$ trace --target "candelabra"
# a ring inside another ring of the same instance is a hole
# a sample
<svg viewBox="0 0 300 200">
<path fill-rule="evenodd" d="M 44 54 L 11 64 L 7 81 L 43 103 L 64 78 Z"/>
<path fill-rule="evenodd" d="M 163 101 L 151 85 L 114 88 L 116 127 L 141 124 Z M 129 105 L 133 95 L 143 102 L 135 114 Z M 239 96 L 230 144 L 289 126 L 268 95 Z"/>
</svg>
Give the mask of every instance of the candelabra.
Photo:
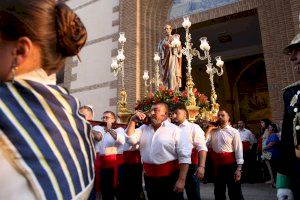
<svg viewBox="0 0 300 200">
<path fill-rule="evenodd" d="M 119 38 L 118 40 L 121 45 L 121 49 L 118 49 L 118 53 L 117 57 L 112 60 L 111 68 L 113 72 L 114 75 L 116 76 L 120 75 L 121 77 L 121 83 L 122 87 L 119 94 L 118 108 L 119 112 L 118 115 L 121 121 L 125 123 L 126 122 L 127 122 L 131 114 L 129 110 L 127 108 L 127 94 L 125 89 L 124 78 L 124 63 L 125 59 L 124 50 L 124 45 L 126 41 L 125 34 L 124 32 L 120 32 L 119 34 Z"/>
<path fill-rule="evenodd" d="M 160 75 L 159 64 L 160 60 L 159 53 L 157 52 L 154 53 L 154 58 L 153 58 L 155 62 L 155 74 L 154 79 L 155 91 L 158 91 L 159 87 L 160 86 L 162 81 L 161 80 Z"/>
<path fill-rule="evenodd" d="M 219 105 L 216 101 L 217 99 L 217 95 L 215 91 L 214 82 L 213 78 L 216 73 L 220 77 L 223 73 L 223 68 L 224 62 L 222 61 L 220 56 L 216 56 L 216 66 L 218 67 L 214 67 L 212 62 L 211 61 L 210 50 L 210 46 L 208 42 L 206 37 L 201 37 L 200 40 L 201 44 L 200 45 L 200 49 L 204 52 L 204 56 L 201 55 L 200 51 L 194 48 L 192 48 L 193 44 L 191 42 L 191 34 L 189 33 L 189 29 L 191 25 L 191 23 L 188 16 L 185 16 L 182 25 L 185 29 L 186 33 L 186 39 L 185 46 L 183 49 L 183 53 L 186 57 L 187 61 L 187 83 L 186 85 L 188 93 L 188 99 L 187 106 L 193 107 L 197 106 L 196 105 L 195 97 L 193 91 L 194 84 L 193 79 L 191 73 L 192 70 L 191 63 L 194 56 L 198 57 L 201 60 L 207 60 L 208 62 L 206 65 L 206 72 L 209 76 L 211 87 L 212 88 L 211 95 L 211 106 L 212 106 L 211 110 L 212 114 L 216 114 L 217 113 L 219 109 Z"/>
<path fill-rule="evenodd" d="M 144 70 L 143 78 L 145 87 L 145 98 L 147 96 L 148 92 L 148 87 L 151 85 L 147 83 L 147 82 L 149 78 L 148 70 Z"/>
<path fill-rule="evenodd" d="M 143 78 L 145 87 L 145 96 L 147 96 L 148 92 L 150 92 L 151 89 L 147 90 L 149 89 L 147 88 L 151 86 L 151 83 L 153 83 L 155 87 L 155 91 L 158 91 L 159 87 L 162 83 L 160 76 L 159 63 L 160 59 L 159 54 L 160 53 L 156 52 L 154 54 L 155 67 L 154 66 L 155 70 L 154 77 L 150 80 L 150 84 L 149 82 L 148 84 L 149 74 L 148 70 L 144 70 Z"/>
</svg>

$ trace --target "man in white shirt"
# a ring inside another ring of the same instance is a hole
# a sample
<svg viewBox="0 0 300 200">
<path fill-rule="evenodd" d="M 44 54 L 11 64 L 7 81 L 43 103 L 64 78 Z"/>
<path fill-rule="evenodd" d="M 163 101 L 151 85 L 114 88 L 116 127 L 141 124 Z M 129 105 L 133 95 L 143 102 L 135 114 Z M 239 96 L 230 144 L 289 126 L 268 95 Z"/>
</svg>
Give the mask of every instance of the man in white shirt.
<svg viewBox="0 0 300 200">
<path fill-rule="evenodd" d="M 102 118 L 106 125 L 105 127 L 101 126 L 94 126 L 93 128 L 95 139 L 99 141 L 96 145 L 96 149 L 99 162 L 100 166 L 100 187 L 103 200 L 110 199 L 120 196 L 123 190 L 122 185 L 123 183 L 121 170 L 122 172 L 123 157 L 122 153 L 125 140 L 125 136 L 124 129 L 122 128 L 113 129 L 113 124 L 116 120 L 115 114 L 111 111 L 105 111 Z"/>
<path fill-rule="evenodd" d="M 186 183 L 185 187 L 188 199 L 193 200 L 200 200 L 200 180 L 202 180 L 204 176 L 205 170 L 205 165 L 207 150 L 206 144 L 205 135 L 203 131 L 199 125 L 189 122 L 187 119 L 188 112 L 185 105 L 181 105 L 176 106 L 173 116 L 173 119 L 183 132 L 187 134 L 190 143 L 193 147 L 192 151 L 191 160 L 192 163 L 189 165 L 189 169 L 187 174 Z"/>
<path fill-rule="evenodd" d="M 151 123 L 150 125 L 143 125 L 137 129 L 134 127 L 139 120 L 143 120 L 147 117 L 144 113 L 138 112 L 131 118 L 126 132 L 127 134 L 127 143 L 134 145 L 139 143 L 142 162 L 145 174 L 145 186 L 149 200 L 166 199 L 183 199 L 183 192 L 185 184 L 187 172 L 188 172 L 188 166 L 191 162 L 191 146 L 186 135 L 178 127 L 167 120 L 168 114 L 168 104 L 161 102 L 152 106 L 150 115 Z"/>
<path fill-rule="evenodd" d="M 245 128 L 245 124 L 244 121 L 240 120 L 239 122 L 238 120 L 238 130 L 240 134 L 240 137 L 243 145 L 243 149 L 244 153 L 245 151 L 249 151 L 254 143 L 255 143 L 255 137 L 251 131 Z"/>
<path fill-rule="evenodd" d="M 243 157 L 244 161 L 243 168 L 243 182 L 246 181 L 252 181 L 253 177 L 251 177 L 252 170 L 250 167 L 252 163 L 250 163 L 254 156 L 255 158 L 256 156 L 251 155 L 251 150 L 254 143 L 257 142 L 255 137 L 253 133 L 249 130 L 245 128 L 245 124 L 244 121 L 240 120 L 239 122 L 238 120 L 238 129 L 243 146 Z"/>
<path fill-rule="evenodd" d="M 214 186 L 214 192 L 216 200 L 226 200 L 226 184 L 228 188 L 228 195 L 231 200 L 239 200 L 243 199 L 240 182 L 242 165 L 244 163 L 243 156 L 243 149 L 242 144 L 239 133 L 236 129 L 231 127 L 229 121 L 229 116 L 227 112 L 222 110 L 218 112 L 218 123 L 221 125 L 217 127 L 209 127 L 207 131 L 208 137 L 208 141 L 212 148 L 212 157 L 214 168 L 215 181 Z"/>
</svg>

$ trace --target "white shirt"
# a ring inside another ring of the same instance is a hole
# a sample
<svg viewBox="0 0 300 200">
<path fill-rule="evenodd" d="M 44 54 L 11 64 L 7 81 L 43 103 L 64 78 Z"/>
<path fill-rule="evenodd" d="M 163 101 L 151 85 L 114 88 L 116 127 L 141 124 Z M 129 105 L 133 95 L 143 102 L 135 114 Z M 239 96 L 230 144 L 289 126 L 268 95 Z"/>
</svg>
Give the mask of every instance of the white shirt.
<svg viewBox="0 0 300 200">
<path fill-rule="evenodd" d="M 187 134 L 189 140 L 193 147 L 194 148 L 198 150 L 196 151 L 203 151 L 201 150 L 208 151 L 206 144 L 205 135 L 204 131 L 201 129 L 199 125 L 192 123 L 186 120 L 181 124 L 179 125 L 180 129 Z"/>
<path fill-rule="evenodd" d="M 125 142 L 125 134 L 124 129 L 120 127 L 121 128 L 113 129 L 115 132 L 116 130 L 117 136 L 116 140 L 112 137 L 110 133 L 105 131 L 103 126 L 94 126 L 93 129 L 94 130 L 101 133 L 102 135 L 102 140 L 96 143 L 95 147 L 97 152 L 101 155 L 107 155 L 118 154 L 122 154 L 123 152 L 123 146 Z"/>
<path fill-rule="evenodd" d="M 161 164 L 178 159 L 179 163 L 191 164 L 191 154 L 192 146 L 188 140 L 187 136 L 175 125 L 171 123 L 166 119 L 159 128 L 155 132 L 152 125 L 143 125 L 134 131 L 136 132 L 130 136 L 126 136 L 126 140 L 129 145 L 134 145 L 139 143 L 142 162 L 146 163 L 155 164 Z"/>
<path fill-rule="evenodd" d="M 229 125 L 227 125 L 223 128 L 219 128 L 211 132 L 209 136 L 208 137 L 208 142 L 211 146 L 214 152 L 218 153 L 223 152 L 235 152 L 235 156 L 237 164 L 242 164 L 244 163 L 243 156 L 243 148 L 242 144 L 238 130 L 234 128 Z"/>
<path fill-rule="evenodd" d="M 253 136 L 252 132 L 249 130 L 245 128 L 241 129 L 243 130 L 238 129 L 240 136 L 242 142 L 250 142 L 250 144 L 253 144 L 254 143 Z"/>
</svg>

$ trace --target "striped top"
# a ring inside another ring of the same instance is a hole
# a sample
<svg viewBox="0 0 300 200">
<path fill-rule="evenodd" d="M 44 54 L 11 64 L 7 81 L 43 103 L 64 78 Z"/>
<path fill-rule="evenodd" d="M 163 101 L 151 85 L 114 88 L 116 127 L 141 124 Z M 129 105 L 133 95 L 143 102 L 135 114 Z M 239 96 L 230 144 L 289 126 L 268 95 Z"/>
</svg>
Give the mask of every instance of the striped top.
<svg viewBox="0 0 300 200">
<path fill-rule="evenodd" d="M 19 80 L 12 83 L 5 83 L 0 85 L 0 140 L 1 148 L 5 147 L 5 151 L 9 151 L 15 158 L 14 163 L 24 175 L 32 187 L 35 194 L 38 199 L 71 199 L 75 198 L 83 192 L 92 184 L 94 177 L 94 156 L 95 154 L 92 139 L 90 132 L 90 128 L 85 119 L 78 115 L 79 102 L 62 88 L 55 85 L 46 85 L 34 81 L 24 80 Z"/>
</svg>

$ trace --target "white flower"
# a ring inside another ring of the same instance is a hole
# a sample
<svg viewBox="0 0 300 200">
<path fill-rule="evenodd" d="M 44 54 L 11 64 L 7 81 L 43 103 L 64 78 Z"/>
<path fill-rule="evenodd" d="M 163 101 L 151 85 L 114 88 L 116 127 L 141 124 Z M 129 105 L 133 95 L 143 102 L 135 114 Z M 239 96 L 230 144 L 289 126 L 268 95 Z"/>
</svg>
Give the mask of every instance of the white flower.
<svg viewBox="0 0 300 200">
<path fill-rule="evenodd" d="M 298 112 L 298 108 L 294 108 L 294 112 L 297 113 Z"/>
<path fill-rule="evenodd" d="M 298 90 L 297 92 L 298 96 L 300 94 L 300 90 Z"/>
<path fill-rule="evenodd" d="M 294 128 L 296 128 L 296 130 L 300 130 L 300 126 L 298 125 Z"/>
</svg>

